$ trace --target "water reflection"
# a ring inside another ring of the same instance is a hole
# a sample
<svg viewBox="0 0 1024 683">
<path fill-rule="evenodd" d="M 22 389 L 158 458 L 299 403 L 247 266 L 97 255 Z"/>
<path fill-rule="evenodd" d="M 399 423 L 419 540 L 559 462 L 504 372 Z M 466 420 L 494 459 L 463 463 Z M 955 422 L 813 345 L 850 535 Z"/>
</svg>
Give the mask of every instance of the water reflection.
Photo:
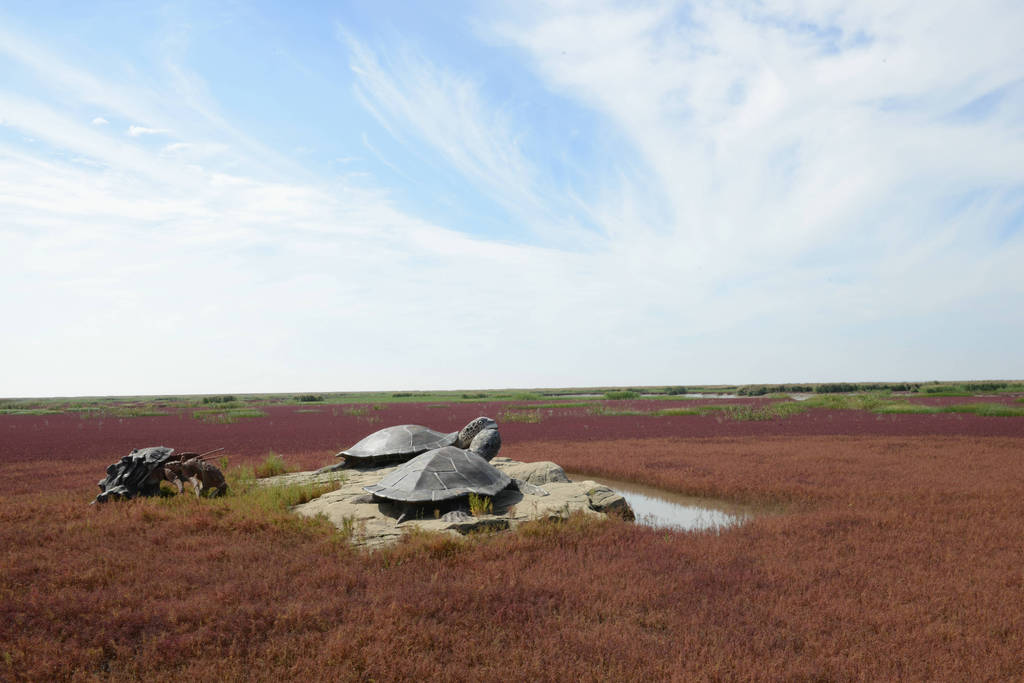
<svg viewBox="0 0 1024 683">
<path fill-rule="evenodd" d="M 673 528 L 681 530 L 702 530 L 728 527 L 740 523 L 742 519 L 716 509 L 674 503 L 634 492 L 620 491 L 633 510 L 637 523 L 656 528 Z"/>
<path fill-rule="evenodd" d="M 691 531 L 723 529 L 740 524 L 753 514 L 749 509 L 722 501 L 688 496 L 638 484 L 575 473 L 566 473 L 571 481 L 591 480 L 607 486 L 620 493 L 633 509 L 637 523 L 652 527 Z"/>
</svg>

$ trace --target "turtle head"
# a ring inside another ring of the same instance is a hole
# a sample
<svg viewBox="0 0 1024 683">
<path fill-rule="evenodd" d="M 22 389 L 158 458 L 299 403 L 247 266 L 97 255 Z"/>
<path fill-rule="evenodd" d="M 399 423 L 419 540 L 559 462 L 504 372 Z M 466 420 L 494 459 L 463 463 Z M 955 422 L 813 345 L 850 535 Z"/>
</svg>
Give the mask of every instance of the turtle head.
<svg viewBox="0 0 1024 683">
<path fill-rule="evenodd" d="M 456 444 L 459 448 L 468 449 L 474 437 L 482 431 L 488 429 L 492 429 L 497 430 L 498 426 L 496 421 L 488 417 L 481 416 L 473 420 L 469 423 L 460 431 Z"/>
<path fill-rule="evenodd" d="M 500 434 L 497 428 L 489 428 L 481 431 L 473 438 L 469 446 L 469 450 L 479 455 L 486 460 L 489 461 L 497 454 L 501 446 L 501 439 Z"/>
</svg>

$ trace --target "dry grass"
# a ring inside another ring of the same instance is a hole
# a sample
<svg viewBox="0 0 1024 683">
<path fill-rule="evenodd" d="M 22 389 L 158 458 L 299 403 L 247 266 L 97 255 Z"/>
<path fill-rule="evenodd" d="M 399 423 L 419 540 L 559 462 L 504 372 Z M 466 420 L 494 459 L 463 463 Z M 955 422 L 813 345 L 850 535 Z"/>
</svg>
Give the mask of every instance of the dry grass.
<svg viewBox="0 0 1024 683">
<path fill-rule="evenodd" d="M 553 459 L 571 469 L 785 508 L 722 534 L 662 532 L 617 521 L 532 525 L 521 532 L 463 540 L 418 534 L 389 552 L 354 553 L 327 523 L 296 519 L 278 507 L 245 505 L 243 489 L 223 500 L 155 499 L 88 507 L 106 460 L 87 460 L 56 479 L 45 478 L 55 467 L 46 460 L 14 463 L 16 486 L 0 488 L 0 679 L 219 679 L 465 680 L 486 678 L 636 680 L 672 679 L 895 680 L 1019 680 L 1024 674 L 1024 566 L 1020 544 L 1024 525 L 1024 465 L 1019 438 L 870 437 L 646 439 L 592 443 L 546 442 L 508 444 L 501 454 L 528 460 Z M 29 480 L 47 482 L 43 493 L 26 486 Z"/>
</svg>

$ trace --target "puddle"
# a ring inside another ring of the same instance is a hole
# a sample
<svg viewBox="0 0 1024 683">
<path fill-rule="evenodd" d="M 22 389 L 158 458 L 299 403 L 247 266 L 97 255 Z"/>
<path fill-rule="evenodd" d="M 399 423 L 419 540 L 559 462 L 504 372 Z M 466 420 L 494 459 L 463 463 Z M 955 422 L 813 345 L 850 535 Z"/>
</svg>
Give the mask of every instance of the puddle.
<svg viewBox="0 0 1024 683">
<path fill-rule="evenodd" d="M 591 480 L 609 487 L 621 494 L 633 509 L 637 523 L 653 527 L 687 531 L 696 531 L 726 528 L 740 524 L 753 515 L 751 510 L 742 506 L 712 499 L 687 496 L 644 485 L 578 473 L 566 472 L 571 481 Z"/>
</svg>

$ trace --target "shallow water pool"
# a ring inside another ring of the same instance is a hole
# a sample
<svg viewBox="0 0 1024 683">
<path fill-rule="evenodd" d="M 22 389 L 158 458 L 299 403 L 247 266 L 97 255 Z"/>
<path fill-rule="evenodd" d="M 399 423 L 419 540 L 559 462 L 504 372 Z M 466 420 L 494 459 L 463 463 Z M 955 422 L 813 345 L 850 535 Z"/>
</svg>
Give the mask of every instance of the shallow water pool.
<svg viewBox="0 0 1024 683">
<path fill-rule="evenodd" d="M 720 530 L 741 524 L 752 515 L 752 511 L 745 507 L 718 500 L 688 496 L 644 485 L 585 474 L 566 472 L 568 478 L 573 481 L 591 480 L 609 487 L 621 494 L 633 509 L 637 523 L 657 528 L 666 528 L 685 531 Z"/>
</svg>

